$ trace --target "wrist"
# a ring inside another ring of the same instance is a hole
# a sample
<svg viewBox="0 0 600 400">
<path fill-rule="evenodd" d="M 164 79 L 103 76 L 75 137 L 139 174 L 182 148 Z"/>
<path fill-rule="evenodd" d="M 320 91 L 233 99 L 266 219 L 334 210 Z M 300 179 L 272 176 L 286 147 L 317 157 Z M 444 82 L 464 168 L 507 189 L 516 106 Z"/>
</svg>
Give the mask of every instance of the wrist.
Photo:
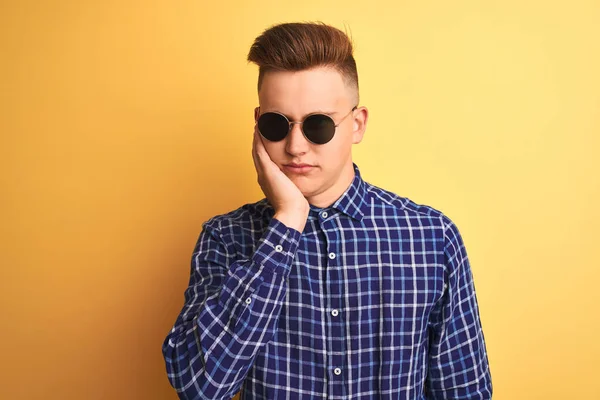
<svg viewBox="0 0 600 400">
<path fill-rule="evenodd" d="M 295 229 L 301 233 L 304 229 L 308 215 L 308 210 L 307 212 L 297 211 L 299 212 L 284 211 L 280 211 L 275 213 L 273 217 L 281 222 L 288 227 Z"/>
</svg>

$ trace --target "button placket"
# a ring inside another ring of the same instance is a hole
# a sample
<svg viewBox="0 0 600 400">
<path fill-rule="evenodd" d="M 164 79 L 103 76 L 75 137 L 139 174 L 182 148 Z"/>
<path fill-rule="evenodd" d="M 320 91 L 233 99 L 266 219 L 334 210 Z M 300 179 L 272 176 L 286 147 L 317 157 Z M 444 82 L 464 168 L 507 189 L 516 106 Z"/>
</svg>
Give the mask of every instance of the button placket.
<svg viewBox="0 0 600 400">
<path fill-rule="evenodd" d="M 330 362 L 329 367 L 332 374 L 332 380 L 329 395 L 337 397 L 342 397 L 344 392 L 343 388 L 342 369 L 344 365 L 344 359 L 343 355 L 345 346 L 345 319 L 340 317 L 339 309 L 343 302 L 344 290 L 342 280 L 342 271 L 337 266 L 338 259 L 336 252 L 338 246 L 336 237 L 334 237 L 334 233 L 327 232 L 328 250 L 326 254 L 327 258 L 327 274 L 329 293 L 330 295 L 328 305 L 330 312 L 329 324 L 330 328 L 330 340 L 331 346 L 328 350 Z"/>
</svg>

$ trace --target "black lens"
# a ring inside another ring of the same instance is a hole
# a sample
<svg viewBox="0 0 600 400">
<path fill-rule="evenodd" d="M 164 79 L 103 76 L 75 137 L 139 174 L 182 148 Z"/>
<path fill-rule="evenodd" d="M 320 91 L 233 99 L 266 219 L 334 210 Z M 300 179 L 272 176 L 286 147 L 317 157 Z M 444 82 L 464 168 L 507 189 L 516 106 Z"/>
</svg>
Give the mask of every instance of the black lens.
<svg viewBox="0 0 600 400">
<path fill-rule="evenodd" d="M 328 142 L 333 138 L 335 131 L 335 123 L 329 116 L 322 114 L 315 114 L 307 117 L 303 124 L 303 129 L 306 136 L 309 140 L 317 144 L 324 144 Z"/>
<path fill-rule="evenodd" d="M 271 141 L 279 141 L 285 138 L 288 132 L 289 128 L 289 124 L 287 120 L 283 115 L 270 112 L 268 112 L 261 115 L 258 120 L 258 128 L 260 133 L 267 139 Z"/>
</svg>

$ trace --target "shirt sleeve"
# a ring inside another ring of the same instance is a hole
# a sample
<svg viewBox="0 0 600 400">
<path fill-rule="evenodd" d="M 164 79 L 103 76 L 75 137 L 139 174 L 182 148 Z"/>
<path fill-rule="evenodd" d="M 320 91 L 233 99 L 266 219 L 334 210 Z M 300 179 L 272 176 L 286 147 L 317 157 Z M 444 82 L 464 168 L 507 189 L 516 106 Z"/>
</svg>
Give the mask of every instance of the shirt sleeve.
<svg viewBox="0 0 600 400">
<path fill-rule="evenodd" d="M 463 240 L 457 227 L 447 216 L 442 216 L 444 228 L 444 258 L 447 280 L 444 286 L 444 293 L 431 315 L 429 326 L 429 360 L 426 387 L 427 399 L 438 400 L 455 399 L 484 400 L 492 398 L 492 382 L 485 342 L 479 312 L 471 268 Z"/>
<path fill-rule="evenodd" d="M 224 242 L 218 228 L 212 224 L 205 222 L 192 256 L 190 279 L 184 294 L 185 299 L 183 308 L 162 346 L 169 381 L 181 399 L 229 399 L 238 392 L 259 350 L 274 337 L 276 323 L 288 288 L 287 281 L 294 256 L 298 246 L 301 233 L 272 218 L 250 259 L 235 259 L 236 254 L 232 245 Z"/>
</svg>

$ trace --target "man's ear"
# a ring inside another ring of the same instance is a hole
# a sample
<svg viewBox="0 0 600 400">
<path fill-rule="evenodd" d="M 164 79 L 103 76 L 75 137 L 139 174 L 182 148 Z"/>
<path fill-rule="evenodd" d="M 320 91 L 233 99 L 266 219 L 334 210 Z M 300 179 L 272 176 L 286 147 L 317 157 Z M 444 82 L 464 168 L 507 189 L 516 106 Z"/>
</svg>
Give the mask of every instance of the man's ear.
<svg viewBox="0 0 600 400">
<path fill-rule="evenodd" d="M 353 134 L 353 144 L 357 144 L 361 142 L 365 133 L 368 119 L 368 109 L 363 106 L 357 109 L 358 111 L 354 118 L 353 131 L 352 136 Z"/>
<path fill-rule="evenodd" d="M 255 122 L 257 122 L 260 112 L 260 107 L 256 107 L 254 110 L 254 116 Z"/>
</svg>

